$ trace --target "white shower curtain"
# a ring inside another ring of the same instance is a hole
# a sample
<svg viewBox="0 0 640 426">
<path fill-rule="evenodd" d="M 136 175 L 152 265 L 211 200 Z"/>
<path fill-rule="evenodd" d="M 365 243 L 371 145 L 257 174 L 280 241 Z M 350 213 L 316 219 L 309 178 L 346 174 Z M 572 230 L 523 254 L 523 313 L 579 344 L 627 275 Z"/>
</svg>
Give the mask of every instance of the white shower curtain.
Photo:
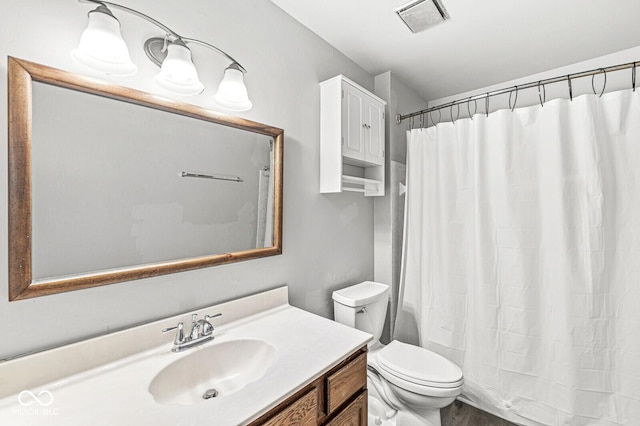
<svg viewBox="0 0 640 426">
<path fill-rule="evenodd" d="M 586 95 L 570 100 L 557 99 L 538 106 L 494 113 L 408 132 L 407 190 L 402 285 L 394 337 L 428 348 L 445 356 L 464 368 L 464 398 L 478 407 L 524 425 L 640 425 L 640 94 L 622 90 L 599 97 Z"/>
</svg>

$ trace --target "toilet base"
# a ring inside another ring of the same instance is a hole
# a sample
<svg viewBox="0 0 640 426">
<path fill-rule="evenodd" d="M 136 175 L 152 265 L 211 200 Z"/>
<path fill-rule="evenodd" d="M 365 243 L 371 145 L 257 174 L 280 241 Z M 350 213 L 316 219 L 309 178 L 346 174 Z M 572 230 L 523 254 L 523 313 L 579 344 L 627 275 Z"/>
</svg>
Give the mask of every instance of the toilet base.
<svg viewBox="0 0 640 426">
<path fill-rule="evenodd" d="M 369 425 L 376 426 L 441 426 L 440 409 L 454 401 L 456 397 L 433 397 L 415 394 L 409 391 L 393 386 L 377 374 L 375 366 L 367 372 L 367 386 L 369 390 L 369 406 L 368 417 Z"/>
<path fill-rule="evenodd" d="M 435 409 L 428 413 L 421 413 L 421 417 L 416 416 L 413 412 L 401 411 L 391 417 L 387 417 L 388 412 L 385 409 L 383 404 L 374 396 L 369 396 L 368 401 L 369 406 L 368 413 L 368 426 L 441 426 L 440 409 Z"/>
<path fill-rule="evenodd" d="M 440 408 L 425 409 L 423 406 L 419 411 L 419 414 L 407 408 L 397 411 L 392 407 L 388 405 L 389 401 L 385 402 L 384 397 L 380 395 L 378 391 L 383 391 L 374 382 L 377 378 L 369 376 L 367 382 L 369 390 L 368 403 L 368 424 L 371 426 L 441 426 Z"/>
<path fill-rule="evenodd" d="M 370 395 L 368 398 L 368 426 L 396 426 L 396 416 L 394 415 L 391 417 L 387 417 L 388 412 L 385 408 L 383 403 L 382 403 L 375 397 Z"/>
<path fill-rule="evenodd" d="M 406 410 L 400 410 L 396 416 L 396 426 L 441 426 L 440 409 L 434 409 L 427 412 L 423 410 L 420 414 L 420 416 L 418 416 L 413 412 Z"/>
</svg>

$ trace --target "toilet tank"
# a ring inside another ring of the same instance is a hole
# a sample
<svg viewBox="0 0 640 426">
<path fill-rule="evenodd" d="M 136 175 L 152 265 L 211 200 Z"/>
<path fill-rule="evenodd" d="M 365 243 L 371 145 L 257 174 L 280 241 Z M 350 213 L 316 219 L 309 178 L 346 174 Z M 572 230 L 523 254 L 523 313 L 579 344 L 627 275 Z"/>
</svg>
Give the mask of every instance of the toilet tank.
<svg viewBox="0 0 640 426">
<path fill-rule="evenodd" d="M 383 330 L 389 297 L 389 286 L 385 284 L 368 281 L 341 289 L 333 292 L 334 308 L 334 317 L 335 321 L 372 334 L 375 339 L 367 345 L 370 347 L 378 342 Z"/>
</svg>

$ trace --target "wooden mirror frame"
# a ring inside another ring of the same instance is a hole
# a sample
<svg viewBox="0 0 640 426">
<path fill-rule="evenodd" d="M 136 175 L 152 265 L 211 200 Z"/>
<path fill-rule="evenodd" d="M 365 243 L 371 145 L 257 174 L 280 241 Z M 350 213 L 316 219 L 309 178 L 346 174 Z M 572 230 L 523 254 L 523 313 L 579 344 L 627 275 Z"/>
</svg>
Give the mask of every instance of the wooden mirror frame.
<svg viewBox="0 0 640 426">
<path fill-rule="evenodd" d="M 166 100 L 150 94 L 132 89 L 100 82 L 93 79 L 20 59 L 8 57 L 8 181 L 9 295 L 9 301 L 18 300 L 173 273 L 275 255 L 282 254 L 283 158 L 284 130 L 236 117 L 219 114 L 209 110 L 189 104 Z M 269 136 L 274 140 L 273 156 L 274 166 L 274 205 L 273 246 L 253 249 L 244 251 L 173 260 L 60 277 L 32 280 L 32 175 L 31 169 L 32 129 L 32 90 L 34 81 L 105 97 Z"/>
</svg>

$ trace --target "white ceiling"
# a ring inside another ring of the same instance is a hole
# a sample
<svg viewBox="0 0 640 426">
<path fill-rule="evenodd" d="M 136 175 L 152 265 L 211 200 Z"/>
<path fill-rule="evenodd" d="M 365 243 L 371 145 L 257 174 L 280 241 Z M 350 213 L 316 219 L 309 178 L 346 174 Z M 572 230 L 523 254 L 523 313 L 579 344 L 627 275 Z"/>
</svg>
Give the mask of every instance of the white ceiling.
<svg viewBox="0 0 640 426">
<path fill-rule="evenodd" d="M 440 98 L 492 85 L 604 55 L 640 45 L 640 0 L 442 0 L 451 17 L 450 20 L 413 35 L 392 10 L 409 0 L 271 0 L 277 5 L 373 75 L 379 74 L 390 70 L 427 100 Z"/>
</svg>

